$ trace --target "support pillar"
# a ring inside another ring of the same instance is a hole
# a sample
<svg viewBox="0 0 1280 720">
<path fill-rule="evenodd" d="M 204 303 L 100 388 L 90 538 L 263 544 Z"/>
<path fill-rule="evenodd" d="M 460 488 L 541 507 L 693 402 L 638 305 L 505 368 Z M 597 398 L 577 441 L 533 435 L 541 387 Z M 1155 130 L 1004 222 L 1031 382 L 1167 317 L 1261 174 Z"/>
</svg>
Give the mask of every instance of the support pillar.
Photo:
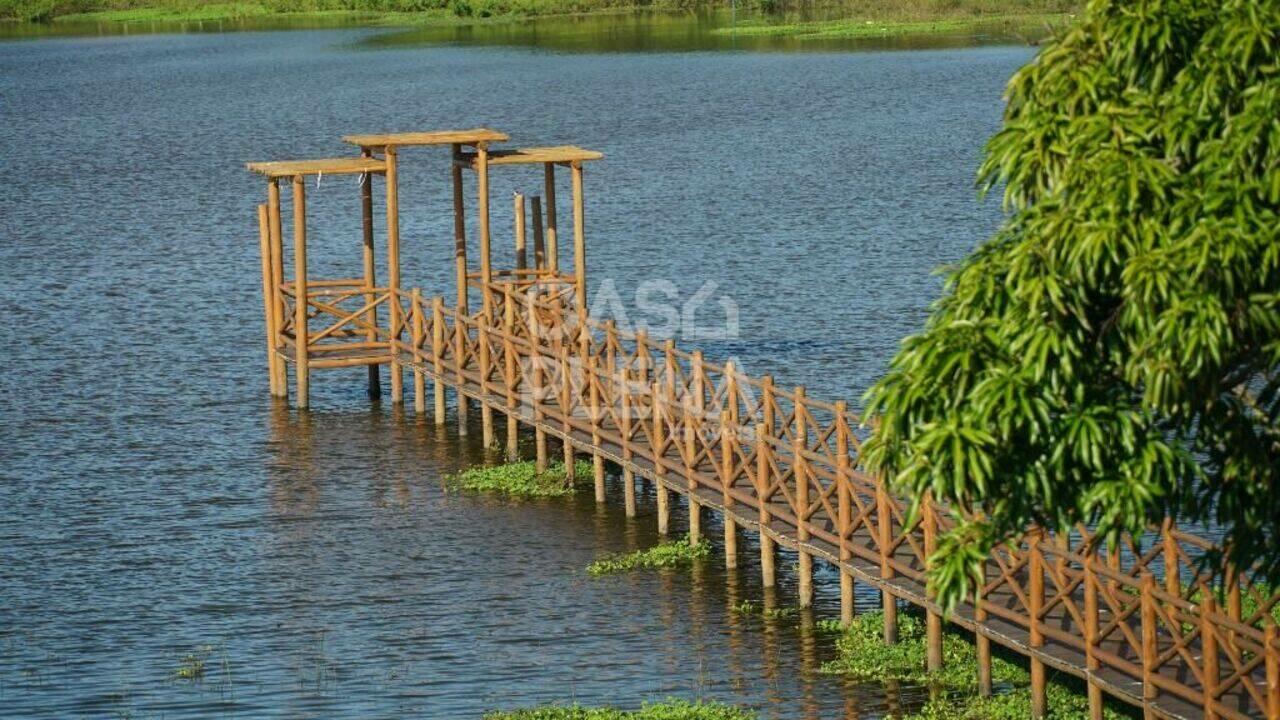
<svg viewBox="0 0 1280 720">
<path fill-rule="evenodd" d="M 386 191 L 386 222 L 388 265 L 388 288 L 392 295 L 389 307 L 389 317 L 391 336 L 394 340 L 399 340 L 403 330 L 403 321 L 399 299 L 400 284 L 398 190 L 396 151 L 395 146 L 386 146 L 384 154 L 386 169 L 385 173 Z M 403 374 L 398 357 L 398 353 L 394 347 L 390 350 L 391 388 L 392 403 L 403 403 Z"/>
<path fill-rule="evenodd" d="M 361 177 L 360 186 L 362 221 L 362 254 L 365 286 L 371 290 L 365 294 L 365 302 L 372 305 L 377 295 L 371 289 L 376 287 L 376 278 L 372 192 L 372 173 L 366 173 Z M 371 364 L 367 366 L 368 395 L 370 399 L 379 399 L 381 394 L 379 365 Z M 364 319 L 370 326 L 377 327 L 377 308 L 370 308 Z M 371 329 L 366 334 L 366 341 L 377 342 L 377 331 Z M 371 152 L 367 148 L 362 150 L 362 156 L 369 157 Z"/>
<path fill-rule="evenodd" d="M 292 185 L 294 223 L 295 313 L 295 362 L 296 404 L 299 409 L 307 409 L 309 405 L 308 302 L 306 244 L 305 190 L 305 182 L 302 175 L 293 177 Z"/>
</svg>

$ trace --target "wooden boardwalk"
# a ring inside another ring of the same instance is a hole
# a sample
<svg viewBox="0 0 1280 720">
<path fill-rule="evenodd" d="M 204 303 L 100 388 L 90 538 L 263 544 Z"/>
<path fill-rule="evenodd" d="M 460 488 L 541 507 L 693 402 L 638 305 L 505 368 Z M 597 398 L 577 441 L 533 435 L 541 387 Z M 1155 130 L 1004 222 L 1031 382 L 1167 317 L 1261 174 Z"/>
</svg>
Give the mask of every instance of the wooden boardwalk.
<svg viewBox="0 0 1280 720">
<path fill-rule="evenodd" d="M 801 604 L 810 603 L 812 558 L 828 561 L 842 570 L 845 612 L 851 615 L 853 582 L 865 583 L 928 611 L 931 641 L 940 643 L 942 621 L 924 586 L 925 561 L 937 533 L 947 528 L 946 511 L 930 506 L 915 523 L 904 525 L 907 505 L 858 468 L 858 422 L 842 404 L 807 398 L 802 388 L 787 390 L 673 347 L 578 315 L 570 294 L 542 284 L 501 282 L 478 288 L 487 295 L 486 309 L 467 315 L 446 308 L 443 299 L 424 300 L 419 293 L 397 293 L 405 326 L 398 339 L 382 329 L 380 339 L 394 349 L 393 372 L 411 372 L 418 411 L 428 408 L 426 380 L 433 380 L 436 422 L 443 422 L 444 390 L 448 387 L 480 404 L 487 442 L 494 442 L 494 416 L 507 417 L 509 447 L 518 423 L 535 428 L 542 463 L 548 435 L 565 441 L 566 452 L 592 455 L 600 482 L 605 459 L 622 467 L 631 494 L 635 475 L 650 479 L 658 490 L 659 523 L 665 531 L 672 492 L 689 499 L 691 531 L 699 533 L 702 510 L 723 515 L 728 561 L 736 564 L 736 532 L 759 532 L 766 582 L 771 582 L 775 544 L 801 552 Z M 1150 717 L 1280 718 L 1280 647 L 1271 613 L 1276 597 L 1251 597 L 1247 580 L 1237 579 L 1221 603 L 1199 589 L 1192 567 L 1209 543 L 1166 526 L 1156 541 L 1111 552 L 1088 551 L 1083 528 L 1067 537 L 1032 531 L 1018 543 L 1003 547 L 989 560 L 980 603 L 965 603 L 948 621 L 975 632 L 988 685 L 991 641 L 1029 657 L 1041 687 L 1046 667 L 1086 679 L 1099 712 L 1105 695 L 1143 708 Z"/>
<path fill-rule="evenodd" d="M 603 155 L 572 146 L 490 151 L 508 136 L 487 128 L 347 137 L 361 157 L 249 164 L 267 179 L 267 203 L 258 207 L 269 379 L 273 395 L 286 396 L 288 367 L 293 367 L 297 407 L 306 408 L 312 368 L 368 366 L 371 393 L 379 391 L 379 366 L 390 365 L 392 402 L 403 401 L 405 374 L 411 375 L 415 409 L 445 423 L 446 388 L 456 392 L 459 432 L 466 432 L 468 405 L 479 404 L 485 445 L 496 442 L 495 418 L 504 418 L 508 457 L 514 457 L 521 424 L 534 428 L 539 465 L 547 464 L 548 437 L 560 438 L 567 461 L 582 453 L 592 456 L 597 499 L 603 501 L 604 462 L 622 467 L 628 516 L 634 514 L 635 477 L 648 478 L 656 487 L 659 531 L 667 533 L 673 494 L 686 497 L 691 535 L 700 537 L 703 512 L 718 512 L 723 518 L 725 562 L 736 566 L 740 531 L 759 533 L 762 580 L 772 586 L 777 545 L 799 552 L 799 604 L 811 604 L 815 557 L 840 569 L 843 621 L 852 618 L 854 585 L 861 582 L 882 591 L 886 642 L 895 640 L 899 602 L 920 606 L 927 614 L 928 665 L 940 667 L 943 619 L 925 588 L 925 572 L 937 536 L 949 528 L 950 512 L 926 499 L 917 517 L 908 519 L 907 504 L 860 467 L 861 422 L 842 403 L 824 401 L 677 348 L 587 317 L 582 165 Z M 1094 719 L 1109 700 L 1140 706 L 1150 718 L 1280 718 L 1280 645 L 1276 624 L 1278 595 L 1234 572 L 1215 594 L 1197 569 L 1210 542 L 1168 524 L 1112 548 L 1095 542 L 1086 527 L 1059 536 L 1033 528 L 991 554 L 981 591 L 945 620 L 975 632 L 979 691 L 990 692 L 991 642 L 1030 658 L 1033 710 L 1043 716 L 1047 668 L 1084 679 Z M 400 289 L 397 148 L 447 146 L 451 152 L 457 294 L 455 302 Z M 324 174 L 359 175 L 363 221 L 363 277 L 317 280 L 308 278 L 305 178 Z M 532 202 L 533 248 L 526 248 L 524 198 L 515 196 L 515 268 L 495 272 L 491 260 L 488 179 L 491 167 L 535 168 L 544 184 L 546 224 L 537 197 Z M 559 270 L 555 192 L 557 168 L 569 168 L 572 201 L 573 273 Z M 386 180 L 387 279 L 375 280 L 372 177 Z M 476 174 L 480 272 L 468 270 L 462 172 Z M 280 182 L 291 184 L 293 220 L 293 279 L 286 279 Z M 483 300 L 479 310 L 468 309 L 473 292 Z"/>
</svg>

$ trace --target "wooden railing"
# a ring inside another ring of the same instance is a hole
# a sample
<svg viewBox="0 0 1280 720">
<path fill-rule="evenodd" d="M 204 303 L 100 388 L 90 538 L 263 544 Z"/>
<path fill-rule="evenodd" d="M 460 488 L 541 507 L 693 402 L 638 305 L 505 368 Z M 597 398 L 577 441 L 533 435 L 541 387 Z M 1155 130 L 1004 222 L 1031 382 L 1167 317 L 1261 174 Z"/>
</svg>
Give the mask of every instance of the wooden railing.
<svg viewBox="0 0 1280 720">
<path fill-rule="evenodd" d="M 770 540 L 837 564 L 845 575 L 927 609 L 931 641 L 940 642 L 941 617 L 926 591 L 925 574 L 935 538 L 948 528 L 948 511 L 931 503 L 910 520 L 907 502 L 893 496 L 879 478 L 858 468 L 864 430 L 844 403 L 809 398 L 802 387 L 787 389 L 702 356 L 586 316 L 568 294 L 530 282 L 475 284 L 488 300 L 477 313 L 459 313 L 440 298 L 424 299 L 418 291 L 393 293 L 404 321 L 403 333 L 379 332 L 403 368 L 412 372 L 420 408 L 427 378 L 437 382 L 437 412 L 442 408 L 443 385 L 478 400 L 486 412 L 498 412 L 562 438 L 581 451 L 618 461 L 626 471 L 653 479 L 662 492 L 675 491 Z M 1033 689 L 1042 707 L 1046 666 L 1086 679 L 1095 714 L 1101 711 L 1103 693 L 1143 707 L 1150 716 L 1280 719 L 1280 642 L 1277 638 L 1277 594 L 1236 572 L 1214 591 L 1198 562 L 1213 544 L 1168 523 L 1143 538 L 1129 538 L 1119 547 L 1103 547 L 1084 526 L 1062 536 L 1036 529 L 994 551 L 978 596 L 947 619 L 977 633 L 981 677 L 990 678 L 988 643 L 992 641 L 1031 657 Z"/>
</svg>

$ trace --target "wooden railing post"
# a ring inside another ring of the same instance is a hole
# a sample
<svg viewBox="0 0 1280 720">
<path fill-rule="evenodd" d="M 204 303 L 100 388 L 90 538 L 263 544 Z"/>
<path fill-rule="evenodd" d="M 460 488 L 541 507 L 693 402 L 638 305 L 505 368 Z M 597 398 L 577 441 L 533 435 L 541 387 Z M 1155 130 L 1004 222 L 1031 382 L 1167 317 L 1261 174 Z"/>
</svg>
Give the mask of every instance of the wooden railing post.
<svg viewBox="0 0 1280 720">
<path fill-rule="evenodd" d="M 1280 638 L 1280 634 L 1274 622 L 1267 625 L 1264 632 L 1265 656 L 1265 668 L 1267 687 L 1267 701 L 1266 716 L 1267 720 L 1280 720 Z"/>
<path fill-rule="evenodd" d="M 883 475 L 876 474 L 876 492 L 878 544 L 880 558 L 880 578 L 885 581 L 885 587 L 882 591 L 882 607 L 884 622 L 883 634 L 885 644 L 896 644 L 898 637 L 897 614 L 897 598 L 886 588 L 895 575 L 892 563 L 893 525 L 893 508 Z"/>
<path fill-rule="evenodd" d="M 411 295 L 411 334 L 413 351 L 410 358 L 413 367 L 414 397 L 415 412 L 420 416 L 425 414 L 426 405 L 425 390 L 425 375 L 420 360 L 420 352 L 424 341 L 425 323 L 423 316 L 422 297 L 420 288 L 413 288 Z"/>
<path fill-rule="evenodd" d="M 518 441 L 518 397 L 516 389 L 518 381 L 517 376 L 518 367 L 514 341 L 515 329 L 515 302 L 511 283 L 503 285 L 503 350 L 507 416 L 506 423 L 506 458 L 508 462 L 515 462 L 519 458 Z"/>
<path fill-rule="evenodd" d="M 600 375 L 597 358 L 591 353 L 587 358 L 590 412 L 591 416 L 593 452 L 593 476 L 595 500 L 599 505 L 606 502 L 605 488 L 604 459 L 598 449 L 601 443 L 600 426 L 602 415 L 601 399 L 599 390 L 603 380 Z"/>
<path fill-rule="evenodd" d="M 543 425 L 544 415 L 542 408 L 543 382 L 542 363 L 542 330 L 535 299 L 536 293 L 530 292 L 527 297 L 527 303 L 529 315 L 528 324 L 530 331 L 530 353 L 529 360 L 530 392 L 535 432 L 535 470 L 539 473 L 546 472 L 548 465 L 547 440 Z"/>
<path fill-rule="evenodd" d="M 693 351 L 691 363 L 690 391 L 693 397 L 687 397 L 683 405 L 686 450 L 685 459 L 685 468 L 687 483 L 688 518 L 690 542 L 695 544 L 701 540 L 701 504 L 697 498 L 697 440 L 702 431 L 703 415 L 703 367 L 702 356 L 699 351 Z"/>
<path fill-rule="evenodd" d="M 294 267 L 295 317 L 294 321 L 296 406 L 300 409 L 306 409 L 309 404 L 309 357 L 308 318 L 309 296 L 307 281 L 305 188 L 304 178 L 300 175 L 292 179 L 292 189 L 294 224 Z"/>
<path fill-rule="evenodd" d="M 1152 705 L 1158 694 L 1154 679 L 1157 669 L 1158 654 L 1156 600 L 1155 596 L 1156 580 L 1150 572 L 1143 572 L 1140 589 L 1141 659 L 1143 685 L 1142 689 L 1144 718 L 1152 720 L 1156 717 Z"/>
<path fill-rule="evenodd" d="M 443 362 L 445 322 L 443 310 L 443 298 L 435 295 L 432 299 L 432 360 L 434 376 L 434 421 L 437 426 L 442 426 L 445 422 L 445 388 Z"/>
<path fill-rule="evenodd" d="M 838 507 L 838 525 L 841 595 L 841 623 L 848 626 L 854 619 L 854 577 L 845 566 L 852 558 L 849 536 L 851 532 L 852 514 L 852 485 L 849 452 L 851 431 L 849 427 L 847 415 L 847 404 L 843 401 L 836 401 L 834 410 L 836 427 L 835 432 L 836 475 Z"/>
<path fill-rule="evenodd" d="M 1103 695 L 1096 676 L 1100 664 L 1095 652 L 1099 642 L 1099 623 L 1098 580 L 1096 575 L 1097 549 L 1090 545 L 1086 547 L 1083 571 L 1084 575 L 1084 601 L 1086 676 L 1090 720 L 1103 720 Z"/>
<path fill-rule="evenodd" d="M 985 561 L 981 567 L 978 583 L 975 589 L 974 612 L 975 622 L 978 626 L 975 636 L 978 687 L 979 697 L 990 697 L 993 691 L 991 653 L 991 644 L 990 637 L 985 633 L 988 615 L 984 605 L 987 568 Z"/>
<path fill-rule="evenodd" d="M 930 672 L 937 672 L 942 669 L 943 639 L 942 617 L 940 613 L 932 609 L 926 609 L 926 669 Z M 924 551 L 927 571 L 928 563 L 936 549 L 937 519 L 931 493 L 926 493 L 922 501 L 922 527 L 924 539 Z M 926 587 L 926 594 L 931 600 L 935 599 L 933 589 Z"/>
<path fill-rule="evenodd" d="M 560 407 L 562 423 L 561 428 L 563 437 L 562 452 L 567 484 L 572 487 L 577 481 L 575 451 L 571 437 L 572 427 L 570 422 L 574 411 L 573 385 L 569 355 L 569 342 L 560 346 Z"/>
<path fill-rule="evenodd" d="M 618 387 L 621 408 L 622 458 L 622 475 L 624 494 L 624 506 L 625 516 L 630 519 L 635 517 L 636 513 L 635 478 L 631 467 L 632 455 L 632 431 L 633 425 L 631 416 L 635 405 L 631 396 L 631 371 L 629 367 L 624 367 L 619 370 Z"/>
<path fill-rule="evenodd" d="M 277 353 L 284 352 L 285 345 L 281 334 L 287 321 L 285 300 L 282 290 L 284 279 L 284 262 L 279 180 L 272 177 L 268 182 L 268 211 L 270 254 L 272 274 L 272 312 L 275 334 L 273 338 L 274 348 Z M 282 355 L 277 354 L 275 385 L 277 397 L 287 397 L 288 387 L 286 362 Z"/>
<path fill-rule="evenodd" d="M 650 387 L 652 398 L 651 412 L 652 434 L 654 441 L 654 473 L 657 498 L 657 529 L 659 534 L 665 537 L 668 533 L 670 513 L 668 492 L 664 479 L 665 473 L 663 461 L 667 435 L 663 412 L 664 401 L 662 384 L 655 380 Z"/>
<path fill-rule="evenodd" d="M 1031 703 L 1032 717 L 1038 720 L 1047 716 L 1047 683 L 1045 663 L 1036 655 L 1043 644 L 1043 635 L 1041 629 L 1041 616 L 1044 604 L 1044 559 L 1040 544 L 1043 538 L 1042 530 L 1037 529 L 1028 533 L 1029 573 L 1028 606 L 1029 610 L 1029 630 L 1031 682 Z"/>
<path fill-rule="evenodd" d="M 487 449 L 495 444 L 492 408 L 488 401 L 489 393 L 489 382 L 488 378 L 491 371 L 490 342 L 490 315 L 492 299 L 487 305 L 490 309 L 481 314 L 477 327 L 477 333 L 480 398 L 480 405 L 482 421 L 482 446 Z M 487 297 L 490 289 L 486 287 L 485 292 Z"/>
<path fill-rule="evenodd" d="M 805 456 L 808 446 L 808 431 L 805 414 L 805 389 L 798 385 L 795 390 L 795 432 L 793 450 L 793 475 L 796 483 L 797 529 L 799 563 L 798 572 L 798 604 L 802 609 L 812 606 L 813 592 L 812 578 L 813 560 L 811 553 L 805 549 L 804 544 L 810 539 L 809 519 L 810 509 L 808 463 Z"/>
<path fill-rule="evenodd" d="M 724 517 L 723 525 L 726 569 L 737 568 L 737 525 L 731 514 L 733 503 L 731 492 L 734 469 L 734 457 L 737 427 L 737 382 L 734 363 L 730 359 L 724 366 L 725 388 L 725 405 L 721 413 L 719 438 L 721 446 L 721 470 L 720 474 Z"/>
<path fill-rule="evenodd" d="M 769 530 L 772 519 L 769 504 L 768 493 L 774 479 L 771 470 L 772 438 L 775 400 L 772 377 L 767 375 L 760 379 L 761 422 L 756 426 L 756 436 L 757 456 L 756 479 L 758 510 L 760 554 L 762 585 L 768 589 L 776 585 L 775 561 L 775 542 Z"/>
<path fill-rule="evenodd" d="M 1212 589 L 1206 584 L 1202 584 L 1200 590 L 1200 603 L 1198 608 L 1200 624 L 1201 647 L 1203 662 L 1202 672 L 1203 706 L 1205 720 L 1216 720 L 1219 716 L 1216 710 L 1220 675 L 1217 636 L 1212 617 L 1216 612 L 1216 600 Z"/>
<path fill-rule="evenodd" d="M 1173 519 L 1166 519 L 1162 526 L 1162 538 L 1165 588 L 1167 593 L 1174 597 L 1180 597 L 1182 593 L 1180 577 L 1180 566 L 1178 558 L 1178 548 L 1176 539 L 1173 535 Z"/>
<path fill-rule="evenodd" d="M 730 414 L 723 410 L 720 414 L 720 425 L 718 433 L 720 448 L 720 476 L 722 495 L 722 502 L 724 506 L 724 549 L 726 570 L 737 568 L 737 539 L 736 524 L 729 512 L 732 502 L 729 489 L 729 480 L 733 464 L 733 439 L 734 429 L 730 420 Z"/>
</svg>

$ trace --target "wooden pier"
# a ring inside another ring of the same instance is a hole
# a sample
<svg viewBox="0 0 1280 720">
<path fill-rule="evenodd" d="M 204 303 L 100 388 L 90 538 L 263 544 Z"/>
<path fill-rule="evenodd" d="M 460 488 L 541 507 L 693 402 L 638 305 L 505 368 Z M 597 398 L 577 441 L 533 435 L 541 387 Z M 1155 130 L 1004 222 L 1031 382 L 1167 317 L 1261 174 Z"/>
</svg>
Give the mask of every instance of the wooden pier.
<svg viewBox="0 0 1280 720">
<path fill-rule="evenodd" d="M 842 620 L 852 619 L 855 583 L 868 584 L 883 594 L 886 643 L 896 640 L 896 610 L 904 602 L 926 611 L 930 667 L 940 667 L 943 624 L 952 623 L 975 633 L 980 691 L 991 693 L 991 642 L 1027 656 L 1031 665 L 1033 707 L 1042 715 L 1046 709 L 1046 672 L 1050 667 L 1086 681 L 1092 717 L 1100 718 L 1104 702 L 1119 701 L 1141 707 L 1148 718 L 1280 718 L 1280 645 L 1273 610 L 1280 596 L 1250 581 L 1249 573 L 1228 573 L 1226 586 L 1211 590 L 1196 563 L 1212 543 L 1168 524 L 1113 548 L 1095 542 L 1086 527 L 1060 535 L 1034 528 L 992 553 L 980 593 L 944 619 L 926 589 L 925 572 L 937 535 L 949 528 L 949 510 L 927 502 L 920 516 L 907 522 L 907 503 L 859 467 L 861 423 L 844 404 L 808 397 L 803 387 L 786 388 L 684 350 L 588 317 L 583 166 L 603 155 L 571 146 L 493 151 L 505 134 L 480 129 L 348 137 L 361 156 L 326 160 L 250 164 L 267 179 L 267 203 L 258 207 L 269 382 L 273 395 L 287 395 L 287 368 L 294 367 L 296 406 L 307 407 L 310 369 L 368 365 L 371 393 L 378 388 L 378 366 L 390 366 L 392 402 L 403 402 L 405 376 L 410 376 L 415 409 L 445 423 L 446 390 L 454 392 L 459 432 L 465 433 L 467 407 L 479 406 L 486 445 L 496 445 L 495 415 L 504 416 L 507 453 L 514 457 L 520 425 L 533 428 L 538 464 L 547 465 L 549 439 L 558 440 L 567 461 L 581 453 L 593 457 L 597 501 L 604 502 L 604 463 L 615 463 L 623 473 L 627 515 L 634 516 L 636 477 L 652 482 L 657 494 L 658 530 L 667 533 L 674 494 L 685 498 L 691 535 L 700 538 L 704 513 L 717 513 L 723 519 L 725 564 L 737 565 L 739 533 L 758 533 L 763 583 L 774 585 L 777 545 L 799 552 L 799 604 L 812 604 L 814 559 L 839 568 Z M 453 197 L 456 286 L 453 298 L 400 288 L 397 148 L 449 145 Z M 356 279 L 307 278 L 305 179 L 320 174 L 359 174 L 364 222 L 362 275 Z M 513 267 L 493 269 L 488 175 L 492 166 L 540 165 L 543 196 L 513 202 Z M 555 169 L 568 168 L 571 183 L 573 272 L 561 272 Z M 385 178 L 387 281 L 379 285 L 374 274 L 372 179 Z M 468 266 L 463 170 L 476 173 L 479 271 Z M 293 278 L 286 277 L 279 184 L 292 183 Z M 526 242 L 531 217 L 534 242 L 532 262 Z"/>
</svg>

